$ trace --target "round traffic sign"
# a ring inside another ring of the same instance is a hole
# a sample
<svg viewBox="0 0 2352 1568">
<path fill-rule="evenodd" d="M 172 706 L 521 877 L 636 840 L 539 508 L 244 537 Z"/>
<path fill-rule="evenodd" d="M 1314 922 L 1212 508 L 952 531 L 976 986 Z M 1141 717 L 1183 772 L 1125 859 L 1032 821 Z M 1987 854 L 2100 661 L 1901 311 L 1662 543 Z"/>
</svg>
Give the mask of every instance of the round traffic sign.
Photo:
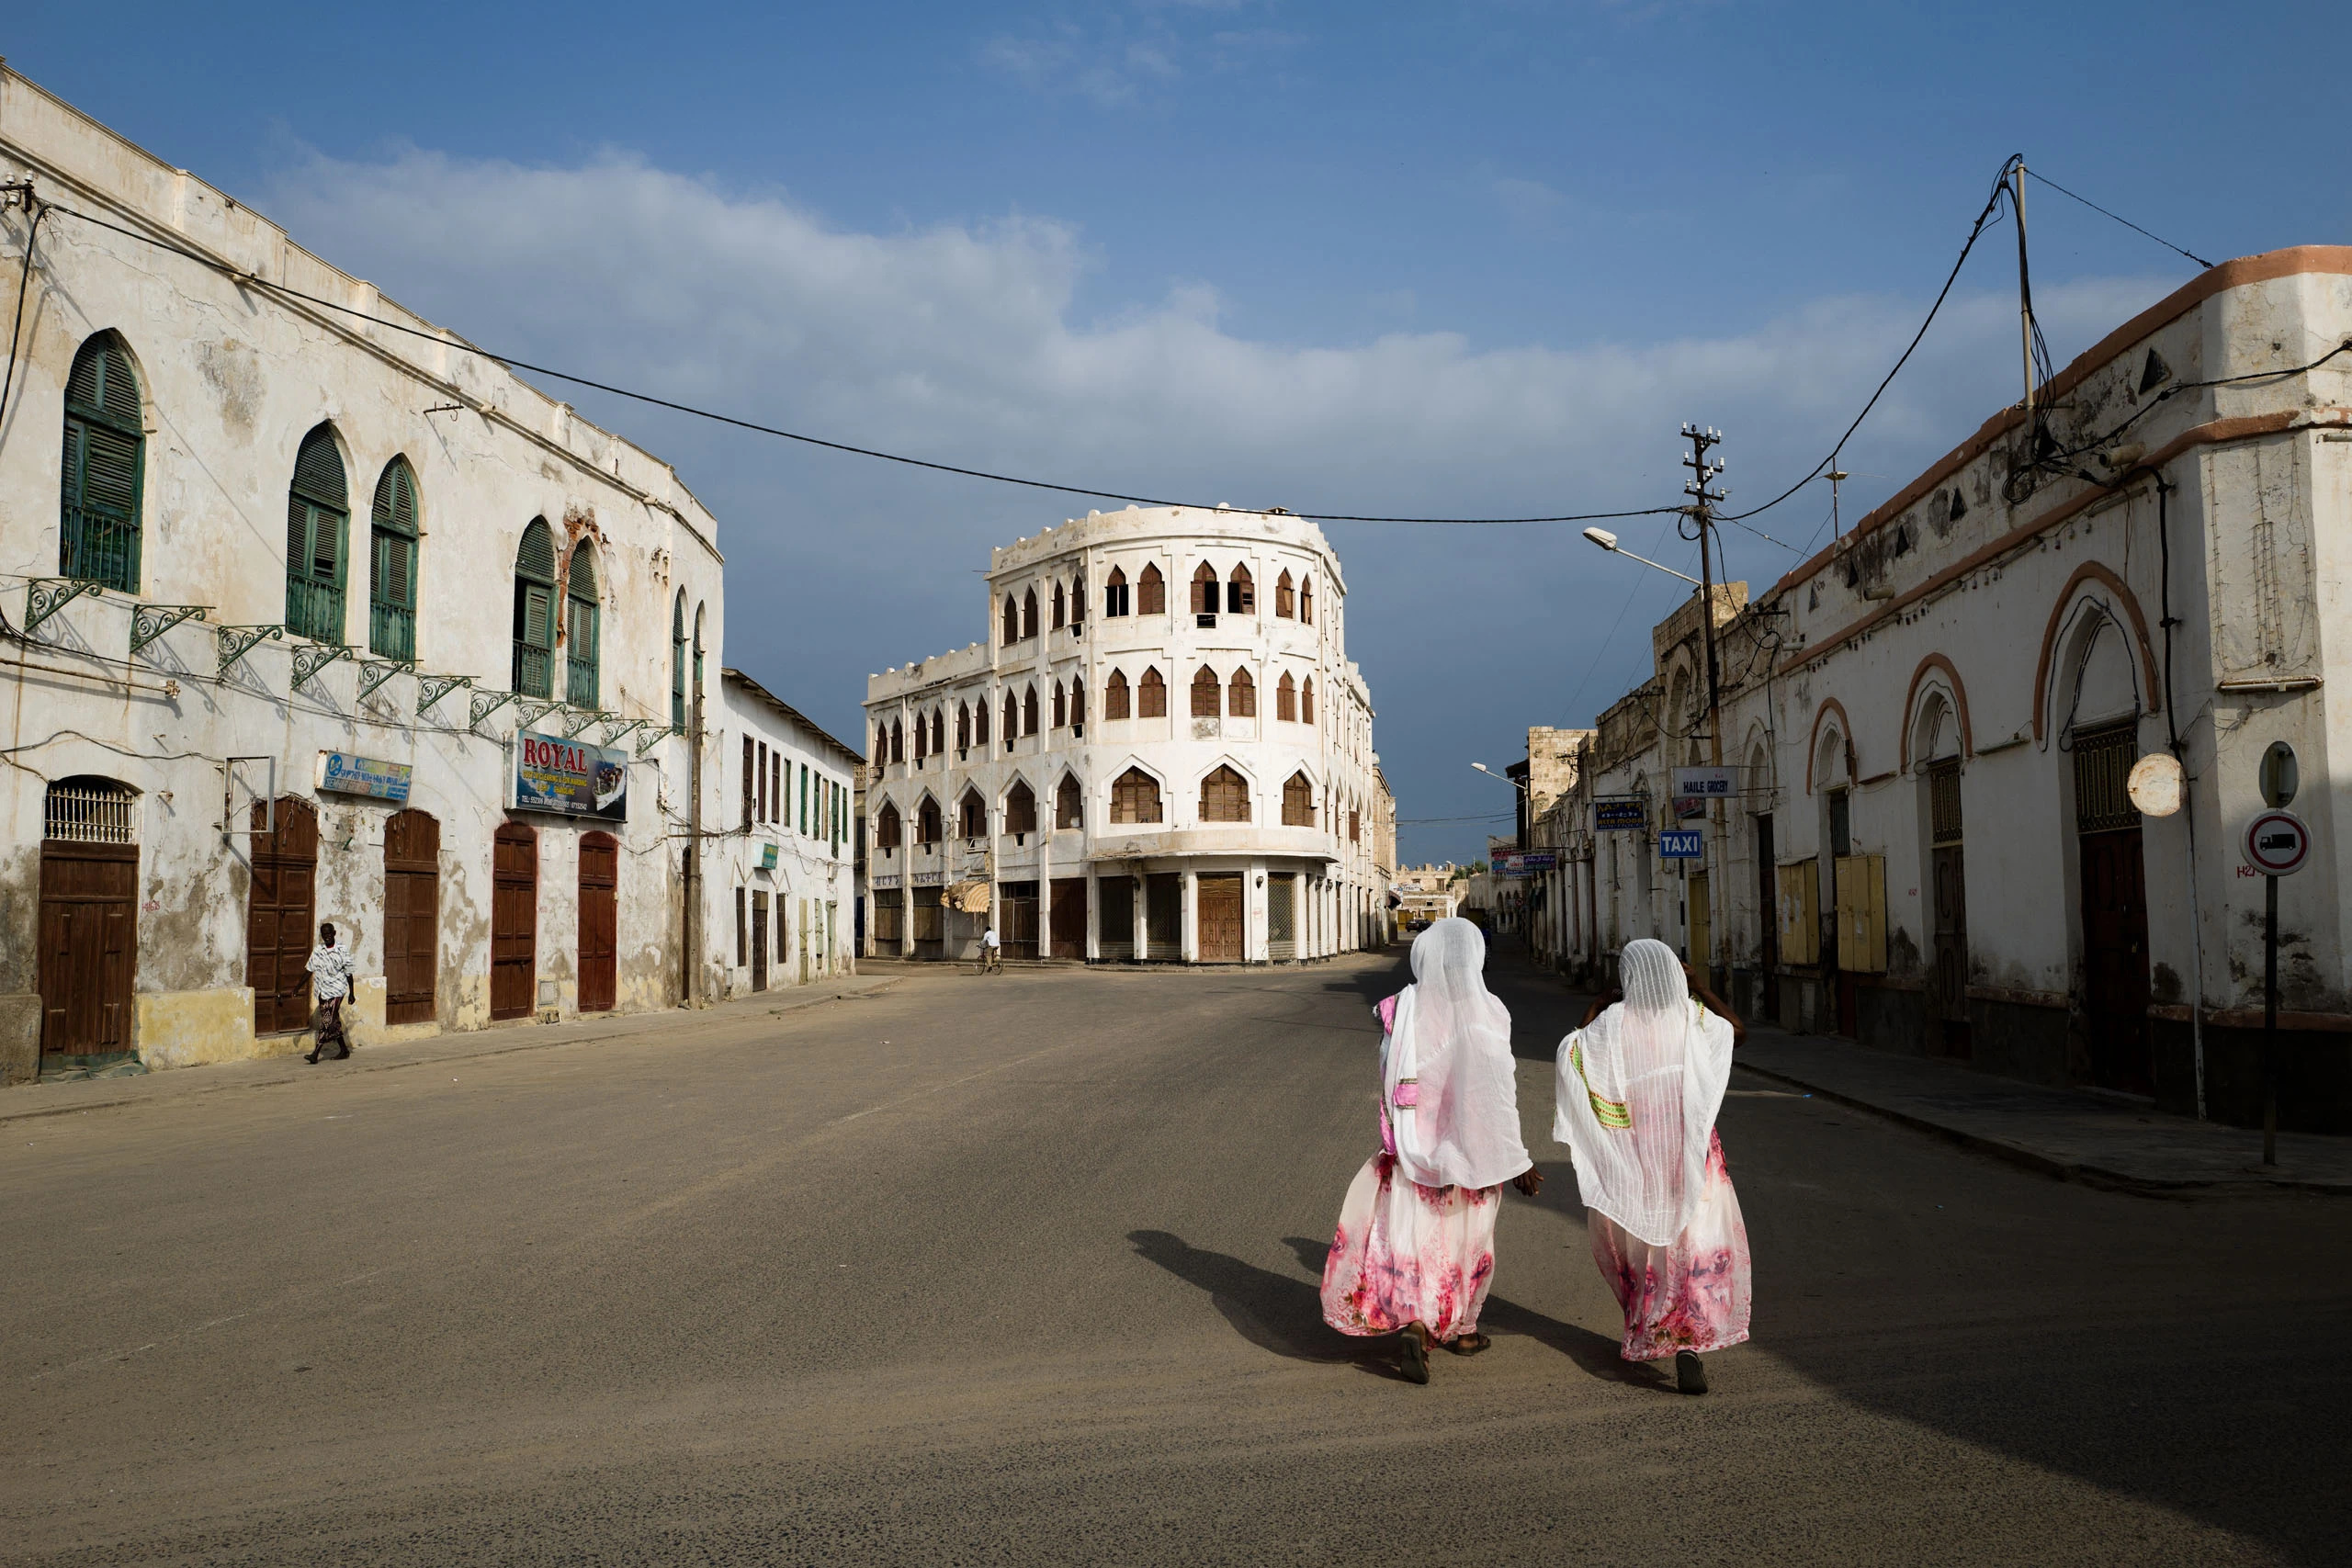
<svg viewBox="0 0 2352 1568">
<path fill-rule="evenodd" d="M 2260 812 L 2247 826 L 2242 848 L 2247 864 L 2259 874 L 2275 876 L 2292 874 L 2304 863 L 2311 847 L 2309 829 L 2294 815 L 2281 808 Z"/>
</svg>

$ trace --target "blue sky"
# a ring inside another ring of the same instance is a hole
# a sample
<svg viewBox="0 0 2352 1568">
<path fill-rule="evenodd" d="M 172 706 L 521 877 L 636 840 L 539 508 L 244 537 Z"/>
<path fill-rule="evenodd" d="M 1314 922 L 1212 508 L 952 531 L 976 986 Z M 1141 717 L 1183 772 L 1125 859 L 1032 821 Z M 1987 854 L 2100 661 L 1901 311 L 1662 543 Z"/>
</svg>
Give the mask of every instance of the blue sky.
<svg viewBox="0 0 2352 1568">
<path fill-rule="evenodd" d="M 2252 27 L 2209 5 L 1929 6 L 1697 3 L 938 5 L 336 8 L 117 4 L 95 30 L 86 6 L 20 0 L 0 29 L 0 53 L 34 80 L 287 224 L 300 242 L 484 344 L 848 441 L 1121 490 L 1306 511 L 1510 513 L 1646 505 L 1678 499 L 1680 421 L 1722 426 L 1736 503 L 1772 494 L 1819 458 L 1909 335 L 2007 153 L 2209 258 L 2352 238 L 2352 177 L 2331 156 L 2342 99 L 2311 39 L 2332 9 L 2275 4 Z M 1351 586 L 1350 649 L 1371 680 L 1408 858 L 1479 853 L 1487 823 L 1450 820 L 1510 805 L 1466 764 L 1520 756 L 1527 724 L 1580 724 L 1647 671 L 1647 625 L 1672 607 L 1678 584 L 1594 552 L 1573 531 L 1332 526 Z M 981 637 L 986 550 L 1087 505 L 799 450 L 580 394 L 582 411 L 666 455 L 722 519 L 735 660 L 853 739 L 866 672 Z M 2016 397 L 2013 235 L 1982 245 L 1929 343 L 1845 455 L 1860 512 Z M 2038 186 L 2029 196 L 2038 304 L 2061 362 L 2196 270 L 2177 255 Z M 1794 545 L 1816 538 L 1827 502 L 1808 492 L 1758 523 Z M 1735 534 L 1731 568 L 1762 587 L 1796 556 Z"/>
</svg>

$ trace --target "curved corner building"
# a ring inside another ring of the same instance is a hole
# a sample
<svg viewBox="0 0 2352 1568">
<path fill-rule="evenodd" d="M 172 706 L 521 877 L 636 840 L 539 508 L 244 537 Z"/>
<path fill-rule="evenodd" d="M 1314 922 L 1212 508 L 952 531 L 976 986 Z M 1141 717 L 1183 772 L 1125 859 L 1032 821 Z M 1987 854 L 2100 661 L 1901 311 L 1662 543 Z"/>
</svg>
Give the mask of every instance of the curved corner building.
<svg viewBox="0 0 2352 1568">
<path fill-rule="evenodd" d="M 869 678 L 865 953 L 933 960 L 972 957 L 992 915 L 1009 956 L 1215 963 L 1287 962 L 1355 949 L 1385 940 L 1385 874 L 1374 864 L 1378 777 L 1368 689 L 1344 651 L 1344 577 L 1320 528 L 1286 513 L 1133 506 L 1069 522 L 992 552 L 982 641 Z"/>
</svg>

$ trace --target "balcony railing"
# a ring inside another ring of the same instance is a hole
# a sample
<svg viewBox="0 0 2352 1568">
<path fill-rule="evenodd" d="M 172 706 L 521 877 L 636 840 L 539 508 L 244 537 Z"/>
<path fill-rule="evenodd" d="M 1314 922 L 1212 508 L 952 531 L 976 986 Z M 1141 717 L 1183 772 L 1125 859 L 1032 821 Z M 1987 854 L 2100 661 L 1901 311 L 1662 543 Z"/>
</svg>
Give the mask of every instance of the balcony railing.
<svg viewBox="0 0 2352 1568">
<path fill-rule="evenodd" d="M 517 641 L 514 646 L 511 690 L 521 695 L 546 698 L 551 694 L 551 672 L 552 656 L 549 650 Z"/>
<path fill-rule="evenodd" d="M 344 641 L 344 595 L 340 586 L 289 577 L 287 585 L 285 626 L 290 633 L 315 641 L 334 644 Z"/>
<path fill-rule="evenodd" d="M 379 604 L 371 604 L 369 646 L 373 652 L 387 659 L 410 660 L 414 658 L 415 616 L 413 608 Z"/>
<path fill-rule="evenodd" d="M 62 524 L 61 575 L 135 594 L 139 590 L 141 569 L 141 531 L 137 521 L 71 504 L 63 505 Z"/>
<path fill-rule="evenodd" d="M 571 706 L 585 709 L 600 708 L 598 661 L 593 658 L 583 659 L 567 658 L 566 701 Z"/>
</svg>

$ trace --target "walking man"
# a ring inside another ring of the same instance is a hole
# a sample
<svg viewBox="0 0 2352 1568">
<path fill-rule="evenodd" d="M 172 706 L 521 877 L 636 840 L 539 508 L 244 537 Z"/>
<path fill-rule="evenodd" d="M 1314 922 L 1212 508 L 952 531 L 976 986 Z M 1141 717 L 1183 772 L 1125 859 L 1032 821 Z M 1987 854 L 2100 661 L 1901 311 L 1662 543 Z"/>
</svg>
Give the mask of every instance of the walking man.
<svg viewBox="0 0 2352 1568">
<path fill-rule="evenodd" d="M 319 1011 L 314 1048 L 304 1059 L 315 1065 L 331 1042 L 334 1046 L 334 1060 L 347 1058 L 351 1054 L 342 1011 L 349 993 L 355 961 L 351 952 L 339 944 L 335 927 L 330 922 L 320 926 L 320 943 L 309 957 L 305 966 L 313 978 L 313 996 Z"/>
</svg>

